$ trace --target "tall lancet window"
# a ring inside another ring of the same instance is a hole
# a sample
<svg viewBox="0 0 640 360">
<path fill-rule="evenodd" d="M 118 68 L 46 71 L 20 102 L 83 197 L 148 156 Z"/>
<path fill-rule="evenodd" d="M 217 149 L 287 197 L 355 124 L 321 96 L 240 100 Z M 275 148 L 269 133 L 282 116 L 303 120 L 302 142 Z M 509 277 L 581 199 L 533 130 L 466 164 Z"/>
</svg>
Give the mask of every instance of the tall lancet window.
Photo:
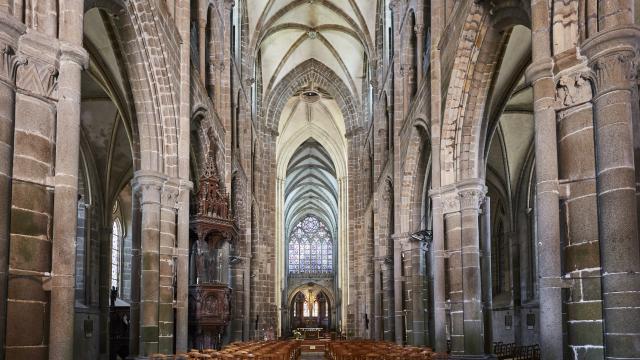
<svg viewBox="0 0 640 360">
<path fill-rule="evenodd" d="M 116 202 L 113 213 L 114 219 L 112 225 L 112 246 L 111 257 L 112 261 L 111 272 L 111 286 L 119 289 L 120 275 L 121 244 L 121 242 L 123 233 L 121 221 L 119 217 L 117 217 L 118 203 Z"/>
<path fill-rule="evenodd" d="M 289 273 L 331 273 L 333 270 L 333 247 L 331 234 L 324 224 L 316 216 L 308 215 L 295 226 L 290 236 L 289 243 Z"/>
</svg>

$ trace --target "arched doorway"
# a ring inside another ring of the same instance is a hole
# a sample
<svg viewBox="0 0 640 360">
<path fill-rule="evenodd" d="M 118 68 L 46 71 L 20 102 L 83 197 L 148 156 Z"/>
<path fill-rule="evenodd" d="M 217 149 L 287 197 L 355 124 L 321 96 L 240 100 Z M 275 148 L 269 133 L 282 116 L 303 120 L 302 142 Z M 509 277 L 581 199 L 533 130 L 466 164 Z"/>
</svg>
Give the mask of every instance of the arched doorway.
<svg viewBox="0 0 640 360">
<path fill-rule="evenodd" d="M 295 295 L 290 298 L 289 310 L 291 329 L 306 328 L 320 328 L 324 330 L 331 330 L 332 318 L 332 304 L 329 296 L 323 291 L 321 287 L 315 284 L 309 284 L 309 285 L 295 291 Z"/>
</svg>

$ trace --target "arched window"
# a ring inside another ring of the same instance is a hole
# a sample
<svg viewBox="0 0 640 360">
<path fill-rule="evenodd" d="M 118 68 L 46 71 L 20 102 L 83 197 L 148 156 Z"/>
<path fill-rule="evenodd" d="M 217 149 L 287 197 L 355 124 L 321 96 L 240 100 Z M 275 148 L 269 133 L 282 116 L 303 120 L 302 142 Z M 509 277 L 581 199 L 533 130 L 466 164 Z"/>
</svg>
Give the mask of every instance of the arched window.
<svg viewBox="0 0 640 360">
<path fill-rule="evenodd" d="M 314 216 L 308 215 L 296 225 L 291 233 L 288 246 L 289 250 L 289 273 L 328 273 L 333 271 L 333 255 L 332 238 L 330 232 L 320 220 Z"/>
<path fill-rule="evenodd" d="M 114 219 L 112 225 L 112 242 L 111 257 L 112 261 L 111 270 L 111 287 L 119 288 L 120 276 L 121 242 L 122 241 L 123 229 L 122 224 L 120 218 L 116 217 L 116 214 L 118 210 L 118 204 L 116 203 L 114 207 Z"/>
</svg>

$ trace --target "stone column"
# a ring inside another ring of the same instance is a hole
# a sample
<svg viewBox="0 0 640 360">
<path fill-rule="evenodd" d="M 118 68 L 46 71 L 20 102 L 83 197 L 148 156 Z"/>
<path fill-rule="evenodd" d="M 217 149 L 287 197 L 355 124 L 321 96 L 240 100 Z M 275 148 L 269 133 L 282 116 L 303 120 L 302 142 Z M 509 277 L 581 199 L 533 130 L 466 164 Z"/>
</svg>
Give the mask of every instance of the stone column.
<svg viewBox="0 0 640 360">
<path fill-rule="evenodd" d="M 640 305 L 638 293 L 640 289 L 640 245 L 638 238 L 636 191 L 636 180 L 634 158 L 633 123 L 637 118 L 638 91 L 636 82 L 638 58 L 638 50 L 640 46 L 640 30 L 633 25 L 623 26 L 631 23 L 624 10 L 630 5 L 628 1 L 609 1 L 602 3 L 599 13 L 606 13 L 600 19 L 601 31 L 584 44 L 584 52 L 589 59 L 589 66 L 594 70 L 595 90 L 594 102 L 595 106 L 596 186 L 598 203 L 600 251 L 605 341 L 605 355 L 606 359 L 635 358 L 640 352 L 640 322 L 628 320 L 640 318 Z"/>
<path fill-rule="evenodd" d="M 198 20 L 199 38 L 198 36 L 199 65 L 200 79 L 203 84 L 207 84 L 206 81 L 207 74 L 206 55 L 206 42 L 207 20 L 207 11 L 205 7 L 201 14 Z"/>
<path fill-rule="evenodd" d="M 415 25 L 414 30 L 416 34 L 417 47 L 416 56 L 416 69 L 417 73 L 416 82 L 416 89 L 421 82 L 423 77 L 423 64 L 424 42 L 424 26 L 421 22 Z"/>
<path fill-rule="evenodd" d="M 142 225 L 142 210 L 141 203 L 142 199 L 141 188 L 136 185 L 136 179 L 131 180 L 132 194 L 132 241 L 131 278 L 131 300 L 130 304 L 129 353 L 135 355 L 139 354 L 140 336 L 140 306 L 141 284 L 141 247 Z"/>
<path fill-rule="evenodd" d="M 74 318 L 75 300 L 75 249 L 77 214 L 78 179 L 80 140 L 81 71 L 88 65 L 88 54 L 82 47 L 84 2 L 80 0 L 69 0 L 60 4 L 61 29 L 59 35 L 61 50 L 58 83 L 58 92 L 59 98 L 57 106 L 56 133 L 54 207 L 52 253 L 49 352 L 49 359 L 73 359 Z"/>
<path fill-rule="evenodd" d="M 374 309 L 373 313 L 374 321 L 374 332 L 373 330 L 375 340 L 383 340 L 383 318 L 381 308 L 382 310 L 382 290 L 381 273 L 381 269 L 380 260 L 376 258 L 374 261 L 375 270 L 374 271 Z"/>
<path fill-rule="evenodd" d="M 493 351 L 492 340 L 492 285 L 491 262 L 491 225 L 490 198 L 485 195 L 482 213 L 481 240 L 481 261 L 482 283 L 482 296 L 484 316 L 484 331 L 485 353 L 490 353 Z"/>
<path fill-rule="evenodd" d="M 382 314 L 384 327 L 383 330 L 383 340 L 388 341 L 395 341 L 394 332 L 395 325 L 394 320 L 394 287 L 393 266 L 391 263 L 393 257 L 390 255 L 381 262 L 382 284 L 382 307 L 383 309 Z"/>
<path fill-rule="evenodd" d="M 193 185 L 188 181 L 182 181 L 180 186 L 177 231 L 176 268 L 177 275 L 176 324 L 176 353 L 183 352 L 188 350 L 188 302 L 189 280 L 189 211 L 190 191 Z"/>
<path fill-rule="evenodd" d="M 231 332 L 230 337 L 230 341 L 243 341 L 243 325 L 244 321 L 243 312 L 244 286 L 243 282 L 244 268 L 244 259 L 237 257 L 235 257 L 234 261 L 230 263 L 231 281 L 230 287 L 233 289 L 233 305 L 231 310 L 232 314 L 232 320 L 229 328 Z"/>
<path fill-rule="evenodd" d="M 540 332 L 540 341 L 542 360 L 563 359 L 562 303 L 561 274 L 562 276 L 561 260 L 559 210 L 557 136 L 555 106 L 555 86 L 553 74 L 553 63 L 551 57 L 549 3 L 543 0 L 533 0 L 531 4 L 532 8 L 532 63 L 527 70 L 526 77 L 533 87 L 534 99 L 536 187 L 536 217 L 539 272 Z"/>
<path fill-rule="evenodd" d="M 0 360 L 4 359 L 4 348 L 6 313 L 7 282 L 11 211 L 11 191 L 14 135 L 16 76 L 17 67 L 25 63 L 25 59 L 16 55 L 18 37 L 25 31 L 24 25 L 20 23 L 13 17 L 0 10 L 0 149 L 0 300 L 0 342 Z"/>
<path fill-rule="evenodd" d="M 445 268 L 445 261 L 446 255 L 444 233 L 444 217 L 443 213 L 442 200 L 438 193 L 431 194 L 433 223 L 433 238 L 431 246 L 432 267 L 431 271 L 433 278 L 434 326 L 434 350 L 437 352 L 446 352 L 447 348 L 446 325 L 446 319 Z"/>
<path fill-rule="evenodd" d="M 480 260 L 479 223 L 479 209 L 484 198 L 485 190 L 484 185 L 477 184 L 459 191 L 461 211 L 461 241 L 462 275 L 463 307 L 464 351 L 465 355 L 482 355 L 484 352 L 482 298 L 482 288 Z"/>
<path fill-rule="evenodd" d="M 411 277 L 412 281 L 411 285 L 411 302 L 412 306 L 411 310 L 412 314 L 411 332 L 412 332 L 410 344 L 416 346 L 423 346 L 427 345 L 428 327 L 427 317 L 425 311 L 429 308 L 427 300 L 428 298 L 428 290 L 425 285 L 425 253 L 421 247 L 421 243 L 414 241 L 411 244 L 410 255 L 411 253 Z"/>
<path fill-rule="evenodd" d="M 161 222 L 161 193 L 165 179 L 162 174 L 149 171 L 137 171 L 134 177 L 135 185 L 141 196 L 141 255 L 140 278 L 140 296 L 139 355 L 147 355 L 159 352 L 159 313 L 160 265 L 160 248 L 161 236 L 160 232 Z"/>
<path fill-rule="evenodd" d="M 446 194 L 446 206 L 444 218 L 446 237 L 446 248 L 448 255 L 448 268 L 444 270 L 449 273 L 449 294 L 451 325 L 451 355 L 464 355 L 465 340 L 464 325 L 464 301 L 463 280 L 462 276 L 463 270 L 461 244 L 461 215 L 459 211 L 459 200 L 456 194 L 450 192 Z"/>
<path fill-rule="evenodd" d="M 403 267 L 402 254 L 402 250 L 403 236 L 392 236 L 393 246 L 393 278 L 394 282 L 393 291 L 394 325 L 395 341 L 397 345 L 402 345 L 404 341 L 404 315 L 403 296 L 402 292 L 403 288 L 402 265 Z"/>
<path fill-rule="evenodd" d="M 174 352 L 173 347 L 174 313 L 173 309 L 174 293 L 174 276 L 176 269 L 174 255 L 174 251 L 176 247 L 176 226 L 177 202 L 179 191 L 179 180 L 172 178 L 165 182 L 162 190 L 161 201 L 159 269 L 159 294 L 158 317 L 158 326 L 159 330 L 158 337 L 159 344 L 158 351 L 164 354 L 171 354 Z"/>
</svg>

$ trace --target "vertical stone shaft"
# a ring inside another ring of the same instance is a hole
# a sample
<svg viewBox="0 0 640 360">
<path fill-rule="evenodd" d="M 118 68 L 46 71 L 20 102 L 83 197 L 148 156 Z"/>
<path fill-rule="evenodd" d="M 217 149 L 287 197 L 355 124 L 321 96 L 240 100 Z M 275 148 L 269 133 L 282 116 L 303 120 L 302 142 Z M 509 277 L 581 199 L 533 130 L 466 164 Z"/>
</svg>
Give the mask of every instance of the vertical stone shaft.
<svg viewBox="0 0 640 360">
<path fill-rule="evenodd" d="M 466 189 L 459 192 L 461 203 L 461 241 L 463 306 L 464 350 L 465 355 L 480 355 L 484 353 L 482 297 L 482 288 L 480 260 L 479 223 L 479 206 L 484 196 L 484 190 L 474 189 Z"/>
<path fill-rule="evenodd" d="M 161 200 L 160 247 L 159 282 L 158 329 L 159 329 L 158 338 L 159 343 L 158 350 L 161 353 L 169 354 L 173 353 L 173 330 L 174 314 L 173 310 L 174 290 L 174 250 L 176 246 L 176 201 L 178 193 L 178 185 L 173 178 L 172 181 L 165 183 L 162 191 Z"/>
<path fill-rule="evenodd" d="M 418 87 L 421 82 L 423 78 L 423 64 L 424 42 L 424 26 L 421 22 L 415 25 L 414 30 L 416 34 L 417 45 L 416 58 L 416 69 L 417 73 L 416 80 L 417 84 L 414 86 Z"/>
<path fill-rule="evenodd" d="M 484 200 L 483 208 L 481 232 L 481 262 L 482 284 L 482 296 L 484 315 L 484 331 L 485 353 L 491 353 L 493 350 L 492 341 L 492 291 L 491 258 L 491 208 L 490 199 L 487 195 Z"/>
<path fill-rule="evenodd" d="M 160 259 L 160 253 L 161 191 L 164 180 L 159 174 L 149 173 L 143 173 L 139 171 L 135 176 L 136 186 L 140 187 L 141 195 L 141 209 L 142 213 L 141 224 L 141 258 L 140 281 L 140 314 L 139 355 L 147 355 L 159 352 L 159 319 Z"/>
<path fill-rule="evenodd" d="M 60 4 L 60 29 L 61 53 L 58 84 L 58 92 L 59 98 L 57 107 L 54 205 L 51 284 L 49 359 L 73 359 L 74 316 L 75 300 L 75 249 L 77 214 L 77 197 L 80 133 L 81 73 L 88 60 L 88 56 L 82 45 L 84 2 L 80 0 L 70 0 Z"/>
<path fill-rule="evenodd" d="M 412 242 L 411 257 L 411 277 L 412 281 L 411 286 L 412 322 L 411 326 L 412 336 L 410 343 L 415 346 L 422 346 L 426 345 L 426 338 L 427 332 L 425 307 L 428 290 L 425 286 L 425 276 L 424 272 L 425 266 L 425 255 L 418 242 Z"/>
<path fill-rule="evenodd" d="M 181 73 L 180 120 L 178 150 L 178 161 L 180 182 L 178 192 L 177 227 L 177 247 L 174 255 L 176 259 L 176 312 L 175 322 L 176 334 L 175 349 L 176 353 L 188 351 L 188 299 L 189 261 L 188 257 L 189 239 L 189 214 L 190 190 L 193 186 L 189 180 L 190 166 L 190 151 L 191 95 L 191 64 L 190 60 L 191 50 L 189 41 L 184 41 L 181 47 Z M 192 0 L 179 0 L 178 5 L 180 10 L 178 16 L 179 20 L 178 25 L 182 39 L 186 39 L 190 37 L 191 4 Z M 199 0 L 199 8 L 203 7 L 204 1 Z M 204 39 L 201 44 L 201 49 L 205 47 Z M 207 70 L 203 69 L 203 73 Z"/>
<path fill-rule="evenodd" d="M 140 306 L 141 284 L 141 252 L 142 220 L 142 209 L 141 204 L 142 198 L 141 189 L 135 186 L 135 180 L 131 183 L 133 190 L 132 203 L 132 230 L 131 288 L 130 319 L 129 336 L 129 350 L 130 354 L 139 354 L 140 334 Z"/>
<path fill-rule="evenodd" d="M 383 318 L 381 308 L 382 310 L 382 297 L 381 270 L 380 261 L 376 260 L 375 262 L 374 281 L 374 312 L 373 310 L 374 318 L 374 332 L 373 330 L 375 340 L 383 340 Z M 378 246 L 375 246 L 376 254 Z"/>
<path fill-rule="evenodd" d="M 612 30 L 604 29 L 585 43 L 584 51 L 595 74 L 595 103 L 596 184 L 599 218 L 599 231 L 605 342 L 605 359 L 634 358 L 640 353 L 640 322 L 628 320 L 640 318 L 640 245 L 638 238 L 635 165 L 634 160 L 633 123 L 637 118 L 638 91 L 635 81 L 640 43 L 640 31 L 635 27 L 628 26 Z M 613 26 L 625 24 L 620 22 L 625 19 L 610 15 L 617 21 L 612 25 L 607 17 L 600 23 Z M 622 4 L 620 10 L 624 10 L 626 5 Z M 616 2 L 606 2 L 610 6 Z"/>
<path fill-rule="evenodd" d="M 433 332 L 433 347 L 436 352 L 446 352 L 447 348 L 446 337 L 445 284 L 445 241 L 442 199 L 439 193 L 441 185 L 440 160 L 441 109 L 442 105 L 440 52 L 438 45 L 443 31 L 445 14 L 445 3 L 441 0 L 433 0 L 430 4 L 431 12 L 430 16 L 431 30 L 430 68 L 431 110 L 431 147 L 432 159 L 431 170 L 432 174 L 430 194 L 432 202 L 432 227 L 433 237 L 431 247 L 431 267 L 430 271 L 433 278 Z"/>
<path fill-rule="evenodd" d="M 451 327 L 451 355 L 460 355 L 464 354 L 465 343 L 464 322 L 464 308 L 462 268 L 461 237 L 461 213 L 457 211 L 445 214 L 446 238 L 447 249 L 449 256 L 449 266 L 446 270 L 449 274 L 449 291 Z"/>
<path fill-rule="evenodd" d="M 15 52 L 17 39 L 24 30 L 23 25 L 3 11 L 7 11 L 0 7 L 0 56 L 4 63 L 0 71 L 0 302 L 0 349 L 0 360 L 4 359 L 4 348 L 6 313 L 7 285 L 9 260 L 9 253 L 11 197 L 11 192 L 15 114 L 15 70 L 24 61 L 16 56 Z"/>
<path fill-rule="evenodd" d="M 394 236 L 391 240 L 393 243 L 393 274 L 394 282 L 393 286 L 394 300 L 394 324 L 395 342 L 398 344 L 403 344 L 404 340 L 404 315 L 403 296 L 402 291 L 403 287 L 402 268 L 403 264 L 402 255 L 402 239 Z"/>
<path fill-rule="evenodd" d="M 562 291 L 560 282 L 562 273 L 561 262 L 559 209 L 558 174 L 556 115 L 554 107 L 555 97 L 555 85 L 552 72 L 551 47 L 549 38 L 550 26 L 550 11 L 548 2 L 543 0 L 533 0 L 531 4 L 532 8 L 532 63 L 527 70 L 527 78 L 533 85 L 534 100 L 536 179 L 536 212 L 537 244 L 539 251 L 540 340 L 542 360 L 563 359 L 562 302 Z"/>
<path fill-rule="evenodd" d="M 446 352 L 447 348 L 446 324 L 445 293 L 445 256 L 444 229 L 444 220 L 442 204 L 440 195 L 432 195 L 433 227 L 433 238 L 431 247 L 432 265 L 431 273 L 433 277 L 434 329 L 433 339 L 435 340 L 433 345 L 436 352 Z"/>
<path fill-rule="evenodd" d="M 384 324 L 383 340 L 387 341 L 395 341 L 394 332 L 394 313 L 393 309 L 394 305 L 394 284 L 393 269 L 392 265 L 384 262 L 381 264 L 383 292 L 382 303 L 383 311 L 382 313 Z"/>
</svg>

